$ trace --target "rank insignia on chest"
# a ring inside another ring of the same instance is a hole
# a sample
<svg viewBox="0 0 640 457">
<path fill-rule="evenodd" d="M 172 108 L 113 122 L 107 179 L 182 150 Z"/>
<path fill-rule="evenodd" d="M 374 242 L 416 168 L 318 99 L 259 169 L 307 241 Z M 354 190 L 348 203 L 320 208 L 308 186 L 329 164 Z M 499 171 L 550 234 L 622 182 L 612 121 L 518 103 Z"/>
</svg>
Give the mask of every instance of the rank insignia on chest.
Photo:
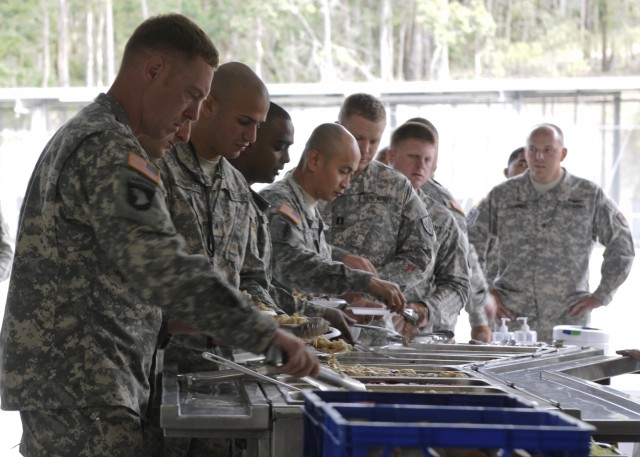
<svg viewBox="0 0 640 457">
<path fill-rule="evenodd" d="M 153 164 L 148 161 L 138 154 L 134 152 L 129 152 L 127 162 L 128 166 L 158 185 L 160 184 L 160 172 L 158 168 Z"/>
<path fill-rule="evenodd" d="M 345 221 L 343 216 L 337 216 L 335 220 L 335 225 L 340 226 L 344 225 Z"/>
<path fill-rule="evenodd" d="M 301 217 L 291 206 L 286 203 L 281 203 L 277 210 L 279 214 L 280 214 L 288 218 L 292 221 L 297 225 L 301 222 Z"/>
</svg>

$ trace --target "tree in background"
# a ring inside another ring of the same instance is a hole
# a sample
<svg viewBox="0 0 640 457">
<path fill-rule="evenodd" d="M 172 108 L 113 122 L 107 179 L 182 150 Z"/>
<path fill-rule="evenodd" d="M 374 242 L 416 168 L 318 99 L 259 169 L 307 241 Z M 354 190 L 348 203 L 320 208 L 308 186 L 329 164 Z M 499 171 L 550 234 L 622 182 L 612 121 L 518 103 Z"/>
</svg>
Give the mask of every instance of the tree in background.
<svg viewBox="0 0 640 457">
<path fill-rule="evenodd" d="M 250 64 L 268 83 L 291 82 L 398 80 L 426 80 L 504 77 L 545 77 L 614 74 L 636 74 L 640 68 L 640 5 L 636 0 L 385 0 L 242 0 L 161 0 L 133 2 L 122 0 L 4 0 L 0 5 L 0 86 L 105 86 L 111 82 L 127 36 L 146 16 L 170 12 L 181 12 L 198 22 L 218 46 L 223 61 L 238 60 Z"/>
</svg>

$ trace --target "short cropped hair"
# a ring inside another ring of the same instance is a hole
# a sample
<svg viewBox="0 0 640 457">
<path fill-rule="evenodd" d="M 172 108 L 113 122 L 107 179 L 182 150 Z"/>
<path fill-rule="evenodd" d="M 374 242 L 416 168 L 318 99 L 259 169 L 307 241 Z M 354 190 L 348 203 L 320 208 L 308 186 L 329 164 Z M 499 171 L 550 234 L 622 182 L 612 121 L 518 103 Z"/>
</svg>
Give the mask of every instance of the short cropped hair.
<svg viewBox="0 0 640 457">
<path fill-rule="evenodd" d="M 428 125 L 420 122 L 406 122 L 395 129 L 391 136 L 390 145 L 393 149 L 401 142 L 408 139 L 418 139 L 433 145 L 437 145 L 437 136 Z"/>
<path fill-rule="evenodd" d="M 349 96 L 343 101 L 338 118 L 339 122 L 343 122 L 352 116 L 357 115 L 373 122 L 378 122 L 386 120 L 386 110 L 383 103 L 379 99 L 372 95 L 364 93 L 357 93 Z"/>
<path fill-rule="evenodd" d="M 405 122 L 418 122 L 424 124 L 430 128 L 435 135 L 436 141 L 437 142 L 439 138 L 439 134 L 434 124 L 425 118 L 421 117 L 414 117 L 410 119 Z"/>
<path fill-rule="evenodd" d="M 284 108 L 274 102 L 270 102 L 269 110 L 268 111 L 267 118 L 266 122 L 269 122 L 273 118 L 282 118 L 287 120 L 291 120 L 291 116 Z"/>
<path fill-rule="evenodd" d="M 511 152 L 511 153 L 508 160 L 508 165 L 516 161 L 521 154 L 524 154 L 525 149 L 526 148 L 522 146 Z"/>
<path fill-rule="evenodd" d="M 151 51 L 158 51 L 178 54 L 189 60 L 201 58 L 214 68 L 218 66 L 219 60 L 219 54 L 215 46 L 207 34 L 196 24 L 188 18 L 179 14 L 167 14 L 152 17 L 141 23 L 135 30 L 127 42 L 123 56 L 123 62 L 140 53 Z"/>
</svg>

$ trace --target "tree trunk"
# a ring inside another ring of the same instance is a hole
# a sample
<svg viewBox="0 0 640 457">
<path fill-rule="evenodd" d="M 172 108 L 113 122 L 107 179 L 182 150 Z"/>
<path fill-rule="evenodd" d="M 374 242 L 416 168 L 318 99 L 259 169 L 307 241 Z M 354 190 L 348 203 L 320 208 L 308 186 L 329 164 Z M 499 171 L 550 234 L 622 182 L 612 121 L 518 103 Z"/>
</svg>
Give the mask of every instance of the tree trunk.
<svg viewBox="0 0 640 457">
<path fill-rule="evenodd" d="M 113 8 L 112 0 L 105 0 L 105 14 L 106 36 L 105 40 L 106 42 L 106 55 L 107 77 L 108 81 L 107 84 L 111 84 L 115 78 L 115 50 L 114 39 Z"/>
<path fill-rule="evenodd" d="M 106 10 L 100 2 L 98 8 L 98 28 L 96 34 L 96 84 L 99 88 L 105 86 L 105 73 L 104 56 L 105 52 L 104 45 L 105 42 L 104 37 L 105 36 Z"/>
<path fill-rule="evenodd" d="M 69 79 L 69 55 L 68 32 L 68 24 L 69 20 L 67 4 L 66 0 L 58 0 L 59 11 L 58 30 L 57 72 L 58 74 L 58 85 L 62 87 L 68 87 L 70 82 Z"/>
<path fill-rule="evenodd" d="M 264 49 L 262 43 L 263 33 L 263 26 L 261 17 L 258 16 L 256 19 L 256 35 L 255 40 L 256 50 L 256 54 L 255 73 L 261 78 L 263 78 L 262 71 L 262 64 L 264 56 Z"/>
<path fill-rule="evenodd" d="M 87 5 L 88 10 L 86 14 L 86 39 L 87 43 L 86 68 L 86 74 L 85 79 L 87 87 L 94 87 L 94 73 L 95 51 L 94 39 L 93 20 L 93 13 L 91 9 L 91 4 Z"/>
<path fill-rule="evenodd" d="M 392 80 L 393 74 L 393 58 L 392 51 L 393 47 L 392 40 L 391 9 L 390 0 L 382 0 L 380 15 L 380 76 L 381 80 L 386 81 Z"/>
<path fill-rule="evenodd" d="M 331 26 L 332 26 L 330 5 L 329 4 L 329 0 L 322 0 L 322 9 L 324 30 L 323 37 L 321 65 L 320 71 L 321 77 L 321 81 L 334 81 L 336 78 L 336 73 L 333 60 L 333 48 Z"/>
<path fill-rule="evenodd" d="M 51 64 L 50 45 L 50 20 L 48 4 L 48 0 L 42 0 L 43 22 L 43 72 L 42 87 L 48 87 L 49 83 L 50 75 Z"/>
</svg>

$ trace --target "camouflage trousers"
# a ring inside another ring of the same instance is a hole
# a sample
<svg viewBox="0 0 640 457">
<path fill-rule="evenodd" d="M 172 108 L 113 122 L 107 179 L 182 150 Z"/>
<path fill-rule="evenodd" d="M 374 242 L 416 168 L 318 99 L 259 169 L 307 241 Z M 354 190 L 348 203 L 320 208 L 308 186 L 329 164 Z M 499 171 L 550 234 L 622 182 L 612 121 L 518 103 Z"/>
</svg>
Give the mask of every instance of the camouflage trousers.
<svg viewBox="0 0 640 457">
<path fill-rule="evenodd" d="M 143 424 L 138 414 L 125 407 L 95 407 L 91 408 L 32 411 L 20 411 L 23 433 L 20 445 L 20 453 L 27 457 L 151 457 L 152 453 L 145 448 L 143 436 Z"/>
</svg>

